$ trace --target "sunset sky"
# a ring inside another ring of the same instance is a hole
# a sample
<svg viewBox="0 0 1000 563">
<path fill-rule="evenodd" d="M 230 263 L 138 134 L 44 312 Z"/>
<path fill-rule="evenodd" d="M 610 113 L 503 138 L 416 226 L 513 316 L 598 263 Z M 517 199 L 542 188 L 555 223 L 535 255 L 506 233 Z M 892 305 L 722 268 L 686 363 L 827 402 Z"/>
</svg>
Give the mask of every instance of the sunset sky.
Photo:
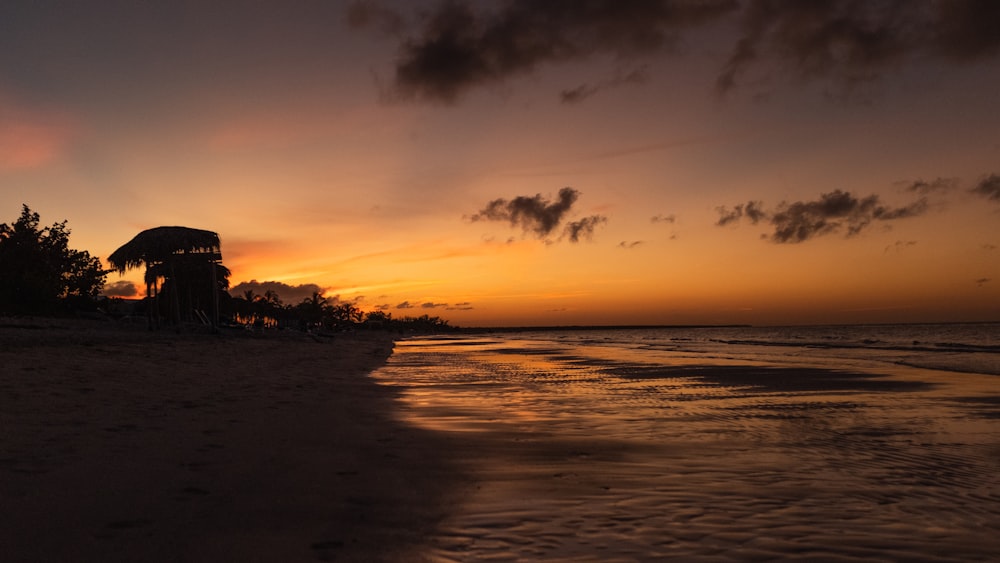
<svg viewBox="0 0 1000 563">
<path fill-rule="evenodd" d="M 16 1 L 0 4 L 0 222 L 13 222 L 27 203 L 46 224 L 68 219 L 72 246 L 104 258 L 144 228 L 178 225 L 217 231 L 234 290 L 276 288 L 286 302 L 297 302 L 316 286 L 328 296 L 400 317 L 430 314 L 462 326 L 515 325 L 748 323 L 767 324 L 1000 320 L 1000 1 L 674 1 L 568 0 L 339 2 L 287 1 Z M 108 276 L 108 292 L 124 294 L 143 272 Z"/>
</svg>

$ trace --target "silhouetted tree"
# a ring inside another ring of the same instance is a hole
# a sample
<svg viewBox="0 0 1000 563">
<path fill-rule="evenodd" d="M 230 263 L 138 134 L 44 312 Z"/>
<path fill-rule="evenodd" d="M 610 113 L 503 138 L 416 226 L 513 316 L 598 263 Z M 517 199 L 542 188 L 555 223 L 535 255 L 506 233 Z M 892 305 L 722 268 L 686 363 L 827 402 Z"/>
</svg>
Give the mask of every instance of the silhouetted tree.
<svg viewBox="0 0 1000 563">
<path fill-rule="evenodd" d="M 328 317 L 331 322 L 332 328 L 346 328 L 351 327 L 361 322 L 364 313 L 353 304 L 340 302 L 331 307 L 328 313 Z"/>
<path fill-rule="evenodd" d="M 70 231 L 66 226 L 67 221 L 58 222 L 48 227 L 39 227 L 41 217 L 24 204 L 20 217 L 12 224 L 0 224 L 0 311 L 11 313 L 53 313 L 63 305 L 79 308 L 92 306 L 103 287 L 107 273 L 102 269 L 100 260 L 87 252 L 70 249 L 68 245 Z"/>
<path fill-rule="evenodd" d="M 319 292 L 314 292 L 311 296 L 305 299 L 296 306 L 294 312 L 299 322 L 301 328 L 310 328 L 323 325 L 325 318 L 329 316 L 332 309 L 327 298 L 324 298 Z"/>
</svg>

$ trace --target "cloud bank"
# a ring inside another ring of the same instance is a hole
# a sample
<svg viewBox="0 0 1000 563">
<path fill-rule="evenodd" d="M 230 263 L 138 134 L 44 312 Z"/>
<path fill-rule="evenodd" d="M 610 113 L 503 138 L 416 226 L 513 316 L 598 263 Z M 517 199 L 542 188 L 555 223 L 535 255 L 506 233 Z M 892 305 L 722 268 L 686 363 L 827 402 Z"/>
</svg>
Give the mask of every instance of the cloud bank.
<svg viewBox="0 0 1000 563">
<path fill-rule="evenodd" d="M 675 1 L 565 0 L 510 0 L 490 10 L 474 10 L 470 1 L 449 0 L 441 2 L 421 19 L 417 30 L 411 30 L 401 41 L 394 79 L 396 94 L 403 98 L 452 103 L 469 89 L 531 72 L 542 64 L 578 60 L 598 54 L 611 54 L 623 58 L 659 51 L 672 45 L 681 30 L 713 21 L 738 7 L 734 0 Z M 374 9 L 369 1 L 366 7 L 351 7 L 349 22 L 356 27 L 386 26 L 386 22 L 399 20 L 387 15 L 385 8 Z M 601 85 L 565 91 L 564 101 L 577 101 L 600 89 Z"/>
<path fill-rule="evenodd" d="M 1000 54 L 1000 35 L 995 28 L 1000 18 L 1000 3 L 990 0 L 954 0 L 915 3 L 910 0 L 832 0 L 808 2 L 797 0 L 634 0 L 511 0 L 501 3 L 474 3 L 467 0 L 441 0 L 414 23 L 399 12 L 374 1 L 352 3 L 346 21 L 355 28 L 376 28 L 397 38 L 400 47 L 392 81 L 395 97 L 452 104 L 469 90 L 533 72 L 543 65 L 582 60 L 598 55 L 611 55 L 620 61 L 669 51 L 685 33 L 716 22 L 733 22 L 739 32 L 719 46 L 727 55 L 718 72 L 715 87 L 721 93 L 730 92 L 756 67 L 808 80 L 827 78 L 846 85 L 872 80 L 908 61 L 932 58 L 962 63 L 979 61 Z M 563 103 L 579 102 L 604 88 L 633 81 L 623 77 L 562 90 Z"/>
<path fill-rule="evenodd" d="M 105 285 L 102 294 L 108 297 L 115 297 L 130 298 L 138 295 L 138 289 L 133 282 L 124 280 L 111 283 Z"/>
<path fill-rule="evenodd" d="M 275 292 L 284 304 L 296 304 L 311 297 L 315 293 L 323 294 L 326 290 L 314 283 L 295 285 L 291 285 L 276 281 L 258 281 L 254 279 L 248 282 L 242 282 L 230 288 L 230 294 L 239 297 L 243 296 L 247 290 L 257 295 L 262 295 L 269 291 Z M 340 301 L 336 297 L 334 300 Z"/>
</svg>

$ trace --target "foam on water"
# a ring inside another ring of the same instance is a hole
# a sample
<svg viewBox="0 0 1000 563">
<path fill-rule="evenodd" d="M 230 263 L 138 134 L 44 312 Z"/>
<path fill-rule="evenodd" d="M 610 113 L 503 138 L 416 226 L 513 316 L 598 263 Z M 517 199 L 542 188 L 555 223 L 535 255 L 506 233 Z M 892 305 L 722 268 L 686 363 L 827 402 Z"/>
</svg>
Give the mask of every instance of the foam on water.
<svg viewBox="0 0 1000 563">
<path fill-rule="evenodd" d="M 820 330 L 804 339 L 806 345 L 791 345 L 788 330 L 777 336 L 747 329 L 719 329 L 707 333 L 696 330 L 604 331 L 511 334 L 403 341 L 376 379 L 401 390 L 401 414 L 411 423 L 451 434 L 456 456 L 464 461 L 475 482 L 431 543 L 433 557 L 442 560 L 539 560 L 622 561 L 754 559 L 969 561 L 996 559 L 1000 554 L 1000 380 L 991 375 L 911 368 L 865 339 L 899 347 L 911 334 L 849 334 L 859 345 L 815 346 Z M 989 354 L 990 338 L 946 335 L 935 340 L 978 346 L 974 354 Z M 902 354 L 929 354 L 907 348 Z M 970 367 L 964 358 L 949 361 Z"/>
</svg>

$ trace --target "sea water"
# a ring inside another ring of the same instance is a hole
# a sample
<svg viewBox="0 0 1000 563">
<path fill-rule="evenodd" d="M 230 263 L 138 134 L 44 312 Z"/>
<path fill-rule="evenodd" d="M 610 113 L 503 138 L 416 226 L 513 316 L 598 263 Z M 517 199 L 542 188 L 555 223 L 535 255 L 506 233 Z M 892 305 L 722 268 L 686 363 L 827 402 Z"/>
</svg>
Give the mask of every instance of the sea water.
<svg viewBox="0 0 1000 563">
<path fill-rule="evenodd" d="M 400 414 L 409 423 L 443 433 L 469 476 L 456 507 L 429 541 L 430 556 L 445 561 L 495 560 L 648 561 L 673 560 L 911 560 L 944 561 L 996 560 L 1000 551 L 1000 324 L 754 328 L 736 327 L 505 332 L 405 339 L 376 378 L 400 391 Z"/>
</svg>

